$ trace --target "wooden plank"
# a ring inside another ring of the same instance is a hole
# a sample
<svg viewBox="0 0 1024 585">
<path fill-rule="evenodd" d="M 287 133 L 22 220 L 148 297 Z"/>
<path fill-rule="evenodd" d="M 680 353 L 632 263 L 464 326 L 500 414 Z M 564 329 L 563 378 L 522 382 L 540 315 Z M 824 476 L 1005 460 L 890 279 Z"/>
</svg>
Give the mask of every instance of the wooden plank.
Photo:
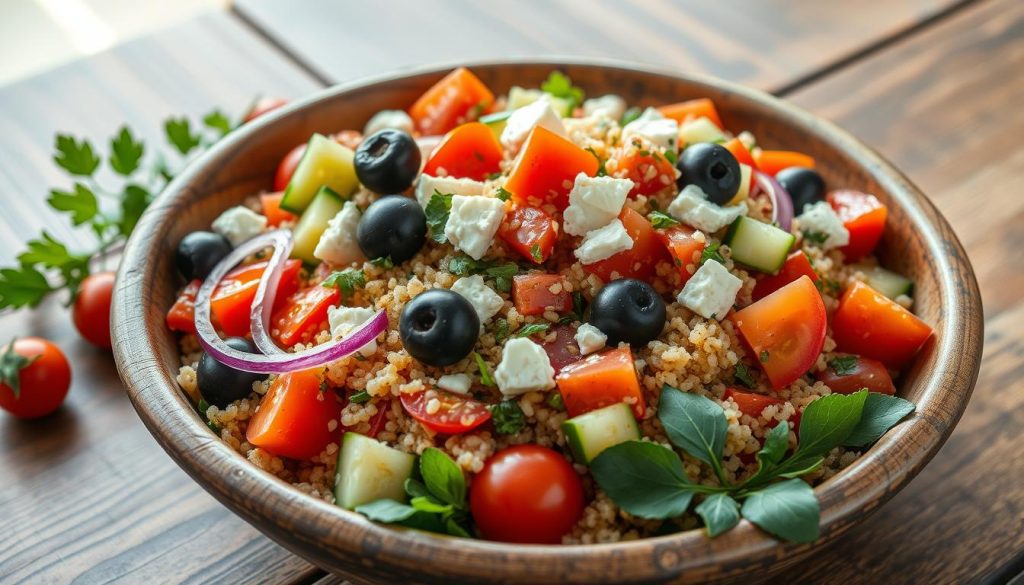
<svg viewBox="0 0 1024 585">
<path fill-rule="evenodd" d="M 336 82 L 417 64 L 560 55 L 619 58 L 714 75 L 768 89 L 788 85 L 915 26 L 964 3 L 957 0 L 866 0 L 852 9 L 843 4 L 810 0 L 785 1 L 705 0 L 682 3 L 660 0 L 617 2 L 613 0 L 520 1 L 503 7 L 467 0 L 436 0 L 341 3 L 328 0 L 306 1 L 298 11 L 293 4 L 271 0 L 237 0 L 234 9 L 324 79 Z"/>
<path fill-rule="evenodd" d="M 950 440 L 920 476 L 886 506 L 827 551 L 778 580 L 785 583 L 836 582 L 840 583 L 909 582 L 932 583 L 980 582 L 990 575 L 1004 583 L 1024 547 L 1021 509 L 1024 462 L 1020 429 L 1024 426 L 1024 395 L 1019 392 L 1024 371 L 1024 336 L 1020 324 L 1024 316 L 1024 223 L 1024 203 L 1017 188 L 1024 173 L 1024 143 L 1020 138 L 1024 115 L 1019 103 L 1024 91 L 1024 4 L 1010 0 L 995 0 L 977 5 L 930 30 L 789 97 L 849 129 L 893 161 L 925 190 L 954 226 L 969 252 L 981 287 L 987 319 L 984 359 L 972 402 Z"/>
<path fill-rule="evenodd" d="M 172 462 L 140 423 L 123 391 L 109 354 L 94 349 L 79 339 L 65 310 L 53 301 L 37 311 L 0 316 L 4 343 L 10 335 L 41 335 L 57 342 L 73 364 L 73 385 L 66 405 L 56 416 L 36 422 L 21 422 L 0 413 L 0 583 L 212 582 L 285 582 L 316 577 L 316 569 L 265 538 L 210 497 Z M 239 113 L 257 93 L 296 96 L 316 89 L 318 84 L 230 15 L 216 13 L 0 90 L 0 205 L 0 264 L 9 264 L 26 238 L 36 235 L 43 226 L 61 236 L 75 236 L 45 205 L 47 186 L 68 183 L 50 161 L 54 133 L 59 130 L 104 140 L 125 121 L 154 145 L 162 141 L 162 118 L 174 114 L 200 115 L 215 106 Z"/>
</svg>

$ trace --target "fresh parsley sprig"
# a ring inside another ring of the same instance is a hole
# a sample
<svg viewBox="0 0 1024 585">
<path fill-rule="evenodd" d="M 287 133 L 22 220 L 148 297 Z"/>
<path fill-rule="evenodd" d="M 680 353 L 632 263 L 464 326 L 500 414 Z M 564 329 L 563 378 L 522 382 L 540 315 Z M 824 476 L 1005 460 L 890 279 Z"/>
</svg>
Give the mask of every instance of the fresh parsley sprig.
<svg viewBox="0 0 1024 585">
<path fill-rule="evenodd" d="M 541 85 L 541 90 L 553 97 L 567 100 L 570 104 L 570 108 L 574 108 L 582 104 L 585 96 L 584 90 L 572 84 L 572 80 L 562 72 L 555 70 L 550 73 L 548 77 Z"/>
<path fill-rule="evenodd" d="M 365 273 L 362 269 L 349 268 L 340 271 L 336 271 L 330 274 L 321 284 L 326 287 L 337 287 L 341 293 L 343 299 L 347 300 L 353 295 L 356 290 L 362 288 L 366 283 L 366 278 Z"/>
<path fill-rule="evenodd" d="M 457 255 L 448 262 L 448 271 L 458 276 L 470 276 L 478 273 L 494 281 L 494 288 L 502 293 L 511 291 L 512 278 L 519 272 L 519 266 L 513 262 L 507 262 L 484 260 L 476 260 L 466 255 Z"/>
</svg>

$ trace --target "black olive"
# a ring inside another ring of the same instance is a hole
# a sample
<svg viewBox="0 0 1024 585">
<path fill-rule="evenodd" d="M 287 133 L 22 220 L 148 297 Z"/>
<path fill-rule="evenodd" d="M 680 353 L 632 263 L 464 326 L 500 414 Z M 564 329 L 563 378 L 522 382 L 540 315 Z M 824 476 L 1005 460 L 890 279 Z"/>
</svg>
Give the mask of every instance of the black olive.
<svg viewBox="0 0 1024 585">
<path fill-rule="evenodd" d="M 404 191 L 410 187 L 418 174 L 422 158 L 421 152 L 415 141 L 408 133 L 393 129 L 383 129 L 364 139 L 355 152 L 354 163 L 356 174 L 360 182 L 367 188 L 377 193 L 395 193 Z"/>
<path fill-rule="evenodd" d="M 232 244 L 223 236 L 209 231 L 197 231 L 188 234 L 180 241 L 176 253 L 176 265 L 181 274 L 188 280 L 197 279 L 204 280 L 218 263 L 232 251 Z"/>
<path fill-rule="evenodd" d="M 200 358 L 196 374 L 198 387 L 201 395 L 209 404 L 222 408 L 237 400 L 247 397 L 253 390 L 253 383 L 263 379 L 264 375 L 242 371 L 228 366 L 218 361 L 209 354 L 204 353 Z M 259 353 L 252 342 L 240 337 L 226 338 L 225 343 L 234 349 L 248 353 Z"/>
<path fill-rule="evenodd" d="M 776 178 L 779 183 L 788 193 L 792 200 L 795 212 L 800 215 L 805 205 L 825 200 L 825 183 L 822 177 L 814 170 L 802 167 L 788 167 L 778 172 Z"/>
<path fill-rule="evenodd" d="M 393 263 L 398 264 L 412 258 L 423 246 L 427 233 L 426 217 L 422 207 L 415 201 L 402 195 L 388 195 L 370 204 L 362 216 L 356 232 L 358 244 L 364 254 L 370 259 L 390 257 Z"/>
<path fill-rule="evenodd" d="M 729 150 L 720 145 L 712 143 L 699 143 L 687 147 L 680 155 L 676 166 L 681 174 L 677 181 L 677 185 L 680 189 L 691 184 L 698 186 L 707 196 L 708 200 L 719 205 L 724 205 L 736 195 L 740 186 L 741 175 L 739 163 Z"/>
<path fill-rule="evenodd" d="M 650 284 L 636 279 L 621 279 L 612 281 L 601 288 L 594 298 L 590 308 L 590 316 L 588 322 L 599 329 L 608 336 L 608 345 L 614 345 L 624 341 L 634 347 L 641 347 L 660 336 L 666 321 L 666 309 L 664 301 Z"/>
<path fill-rule="evenodd" d="M 432 289 L 418 295 L 406 304 L 400 316 L 399 333 L 405 348 L 414 358 L 428 365 L 445 366 L 458 362 L 470 354 L 479 336 L 480 322 L 478 315 L 468 300 L 459 294 L 445 289 Z"/>
</svg>

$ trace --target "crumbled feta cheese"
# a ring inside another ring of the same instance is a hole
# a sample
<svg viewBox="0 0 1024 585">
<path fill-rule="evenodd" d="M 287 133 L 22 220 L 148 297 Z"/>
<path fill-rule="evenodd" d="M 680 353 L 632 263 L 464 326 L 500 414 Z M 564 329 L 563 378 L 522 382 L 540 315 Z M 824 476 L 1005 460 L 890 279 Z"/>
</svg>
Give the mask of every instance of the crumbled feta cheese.
<svg viewBox="0 0 1024 585">
<path fill-rule="evenodd" d="M 580 245 L 574 252 L 575 256 L 584 264 L 591 264 L 632 248 L 633 242 L 620 219 L 614 219 L 604 227 L 591 231 L 585 235 Z"/>
<path fill-rule="evenodd" d="M 797 217 L 798 224 L 806 239 L 826 250 L 847 245 L 850 239 L 849 234 L 842 221 L 828 203 L 823 200 L 813 204 L 804 206 L 803 213 Z M 814 234 L 817 238 L 808 238 L 807 234 Z M 825 241 L 820 241 L 823 237 Z"/>
<path fill-rule="evenodd" d="M 642 138 L 654 145 L 667 149 L 673 149 L 677 147 L 679 130 L 677 120 L 665 117 L 654 108 L 647 108 L 639 117 L 625 126 L 622 130 L 621 140 L 623 144 L 630 144 L 634 137 Z"/>
<path fill-rule="evenodd" d="M 314 257 L 336 266 L 346 265 L 363 260 L 364 256 L 358 244 L 356 233 L 361 214 L 355 202 L 347 201 L 341 210 L 328 222 L 328 226 L 322 235 L 313 253 Z"/>
<path fill-rule="evenodd" d="M 516 110 L 508 117 L 500 139 L 502 145 L 512 152 L 517 151 L 532 130 L 537 126 L 541 126 L 561 136 L 566 136 L 566 131 L 559 116 L 552 107 L 552 102 L 549 95 L 544 94 L 537 100 Z"/>
<path fill-rule="evenodd" d="M 330 306 L 328 310 L 328 321 L 332 337 L 336 339 L 342 339 L 374 316 L 376 312 L 369 308 L 338 306 Z M 365 344 L 359 351 L 361 355 L 367 356 L 376 352 L 378 342 L 374 339 Z"/>
<path fill-rule="evenodd" d="M 555 373 L 547 354 L 541 346 L 527 338 L 514 338 L 507 341 L 503 349 L 501 362 L 494 372 L 494 379 L 503 395 L 508 396 L 513 396 L 536 390 L 546 390 L 555 387 L 554 377 Z"/>
<path fill-rule="evenodd" d="M 723 207 L 708 201 L 703 191 L 696 185 L 691 185 L 686 186 L 667 208 L 668 213 L 677 220 L 708 233 L 713 233 L 726 226 L 747 213 L 747 207 L 746 202 L 742 202 L 738 205 L 730 207 Z"/>
<path fill-rule="evenodd" d="M 460 374 L 447 374 L 440 377 L 437 382 L 438 388 L 447 391 L 463 395 L 468 394 L 471 387 L 472 381 L 468 375 L 459 373 Z"/>
<path fill-rule="evenodd" d="M 475 275 L 460 278 L 452 285 L 451 290 L 466 298 L 473 307 L 480 320 L 481 326 L 498 312 L 504 304 L 502 297 L 486 285 L 481 275 Z"/>
<path fill-rule="evenodd" d="M 575 339 L 583 356 L 597 351 L 605 347 L 607 340 L 607 335 L 603 333 L 600 329 L 588 323 L 584 323 L 579 326 L 575 335 Z"/>
<path fill-rule="evenodd" d="M 583 110 L 586 117 L 606 117 L 617 121 L 621 119 L 626 109 L 626 102 L 622 97 L 612 94 L 608 94 L 595 98 L 588 99 L 583 102 Z"/>
<path fill-rule="evenodd" d="M 388 129 L 396 129 L 407 133 L 412 134 L 414 128 L 413 121 L 409 115 L 404 111 L 400 110 L 382 110 L 372 116 L 366 125 L 363 131 L 363 136 L 369 136 L 381 130 Z"/>
<path fill-rule="evenodd" d="M 504 202 L 496 198 L 481 196 L 467 196 L 455 195 L 452 199 L 452 206 L 444 233 L 450 243 L 474 259 L 479 260 L 484 256 L 498 229 L 504 216 Z"/>
<path fill-rule="evenodd" d="M 449 194 L 471 196 L 482 195 L 484 191 L 484 183 L 466 178 L 437 177 L 426 175 L 421 175 L 416 188 L 416 198 L 420 205 L 425 208 L 436 191 L 442 194 Z"/>
<path fill-rule="evenodd" d="M 711 318 L 720 319 L 724 318 L 733 305 L 737 294 L 742 286 L 742 280 L 732 274 L 721 264 L 714 260 L 707 260 L 687 282 L 677 297 L 678 302 L 705 318 Z"/>
<path fill-rule="evenodd" d="M 606 225 L 619 215 L 628 194 L 635 184 L 629 179 L 623 179 L 606 176 L 602 177 L 589 177 L 584 173 L 579 173 L 569 194 L 569 205 L 564 212 L 564 229 L 566 233 L 579 236 Z"/>
<path fill-rule="evenodd" d="M 243 206 L 235 206 L 223 212 L 213 221 L 212 226 L 213 231 L 226 237 L 233 246 L 237 246 L 261 233 L 267 225 L 267 218 Z"/>
</svg>

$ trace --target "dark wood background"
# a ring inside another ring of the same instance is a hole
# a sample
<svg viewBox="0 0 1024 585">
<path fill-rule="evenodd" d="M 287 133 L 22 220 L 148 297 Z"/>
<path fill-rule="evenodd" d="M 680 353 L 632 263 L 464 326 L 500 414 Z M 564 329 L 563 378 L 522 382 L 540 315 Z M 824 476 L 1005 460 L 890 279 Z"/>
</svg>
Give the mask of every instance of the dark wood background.
<svg viewBox="0 0 1024 585">
<path fill-rule="evenodd" d="M 463 0 L 357 2 L 241 0 L 229 11 L 214 13 L 0 89 L 0 264 L 9 264 L 27 239 L 44 227 L 73 241 L 79 236 L 47 210 L 45 193 L 64 181 L 50 162 L 54 132 L 64 131 L 104 140 L 125 122 L 157 144 L 163 118 L 173 114 L 199 115 L 214 107 L 238 113 L 258 94 L 297 97 L 332 83 L 424 63 L 549 55 L 614 57 L 724 77 L 776 93 L 842 125 L 894 162 L 927 192 L 952 223 L 969 252 L 982 288 L 986 317 L 986 344 L 983 366 L 970 407 L 948 443 L 919 477 L 882 509 L 818 557 L 779 579 L 787 583 L 1005 583 L 1024 572 L 1024 337 L 1024 196 L 1024 4 L 1018 0 L 863 0 L 857 3 L 792 0 L 523 1 L 501 6 Z M 49 419 L 28 424 L 0 414 L 0 583 L 192 582 L 197 583 L 310 583 L 333 578 L 282 549 L 222 508 L 173 464 L 139 422 L 121 388 L 109 356 L 79 340 L 60 302 L 47 302 L 40 310 L 0 316 L 0 336 L 39 334 L 58 342 L 72 360 L 75 378 L 66 407 Z"/>
</svg>

